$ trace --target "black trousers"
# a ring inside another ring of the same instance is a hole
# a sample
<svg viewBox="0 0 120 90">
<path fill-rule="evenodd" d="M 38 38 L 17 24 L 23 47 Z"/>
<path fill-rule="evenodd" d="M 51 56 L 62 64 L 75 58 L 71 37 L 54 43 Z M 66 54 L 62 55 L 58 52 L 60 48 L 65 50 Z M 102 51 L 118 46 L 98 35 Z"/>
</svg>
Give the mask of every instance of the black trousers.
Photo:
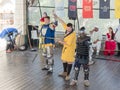
<svg viewBox="0 0 120 90">
<path fill-rule="evenodd" d="M 7 44 L 7 46 L 6 50 L 10 49 L 11 50 L 14 48 L 13 45 L 9 44 Z"/>
<path fill-rule="evenodd" d="M 15 49 L 14 48 L 14 44 L 11 42 L 7 44 L 6 50 L 10 49 L 11 50 Z"/>
<path fill-rule="evenodd" d="M 79 64 L 81 63 L 77 64 L 78 65 L 74 66 L 75 73 L 74 74 L 74 80 L 78 80 L 79 73 L 80 71 L 80 67 L 83 66 L 84 76 L 84 80 L 89 80 L 89 65 L 87 64 Z"/>
</svg>

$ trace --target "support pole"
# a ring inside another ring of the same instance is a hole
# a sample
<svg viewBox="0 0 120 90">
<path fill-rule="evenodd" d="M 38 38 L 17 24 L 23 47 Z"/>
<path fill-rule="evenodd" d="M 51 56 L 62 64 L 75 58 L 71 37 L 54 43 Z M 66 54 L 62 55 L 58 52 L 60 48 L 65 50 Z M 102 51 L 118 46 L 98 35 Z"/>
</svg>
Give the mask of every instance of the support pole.
<svg viewBox="0 0 120 90">
<path fill-rule="evenodd" d="M 74 31 L 75 29 L 75 19 L 74 21 Z"/>
<path fill-rule="evenodd" d="M 78 31 L 80 28 L 79 21 L 78 14 L 77 15 L 77 19 L 78 27 Z"/>
<path fill-rule="evenodd" d="M 42 12 L 41 8 L 40 1 L 38 0 L 39 6 L 40 15 L 42 18 Z"/>
</svg>

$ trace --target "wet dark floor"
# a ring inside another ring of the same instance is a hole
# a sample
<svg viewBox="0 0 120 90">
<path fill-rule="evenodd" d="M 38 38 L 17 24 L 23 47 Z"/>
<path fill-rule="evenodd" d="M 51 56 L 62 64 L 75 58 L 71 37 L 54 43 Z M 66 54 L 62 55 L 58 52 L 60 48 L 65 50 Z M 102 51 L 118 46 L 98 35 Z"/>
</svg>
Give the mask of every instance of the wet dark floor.
<svg viewBox="0 0 120 90">
<path fill-rule="evenodd" d="M 52 75 L 47 75 L 47 73 L 46 71 L 42 71 L 41 68 L 43 67 L 44 59 L 41 55 L 41 51 L 32 52 L 28 50 L 23 52 L 19 51 L 15 51 L 11 53 L 6 54 L 3 52 L 0 53 L 0 90 L 119 90 L 120 88 L 120 62 L 110 61 L 102 58 L 107 58 L 107 59 L 111 58 L 119 60 L 120 58 L 112 56 L 108 57 L 99 56 L 99 59 L 98 56 L 96 60 L 95 58 L 93 59 L 97 62 L 94 65 L 90 66 L 90 87 L 84 87 L 83 82 L 83 73 L 81 70 L 79 77 L 78 85 L 73 87 L 69 86 L 69 81 L 65 81 L 63 78 L 59 77 L 58 76 L 59 73 L 62 72 L 62 63 L 60 59 L 61 51 L 62 50 L 57 48 L 53 51 L 55 51 L 54 59 L 55 59 L 54 67 L 54 71 Z M 72 70 L 71 74 L 71 78 L 73 76 L 73 72 L 75 71 Z"/>
</svg>

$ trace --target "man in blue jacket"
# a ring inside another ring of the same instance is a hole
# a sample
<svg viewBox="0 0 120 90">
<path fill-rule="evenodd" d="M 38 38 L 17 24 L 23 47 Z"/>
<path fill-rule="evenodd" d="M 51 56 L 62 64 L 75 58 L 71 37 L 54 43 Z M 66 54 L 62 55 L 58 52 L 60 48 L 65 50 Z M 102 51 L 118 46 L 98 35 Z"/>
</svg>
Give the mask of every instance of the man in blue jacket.
<svg viewBox="0 0 120 90">
<path fill-rule="evenodd" d="M 57 25 L 57 21 L 50 23 L 50 17 L 48 16 L 47 15 L 44 19 L 45 24 L 42 25 L 40 32 L 40 34 L 43 38 L 43 44 L 42 45 L 44 46 L 45 50 L 43 52 L 43 56 L 46 57 L 46 63 L 44 68 L 41 69 L 44 70 L 48 70 L 48 73 L 52 73 L 53 71 L 53 59 L 54 61 L 53 56 L 53 49 L 55 42 L 55 38 L 54 40 L 55 36 L 55 28 Z"/>
</svg>

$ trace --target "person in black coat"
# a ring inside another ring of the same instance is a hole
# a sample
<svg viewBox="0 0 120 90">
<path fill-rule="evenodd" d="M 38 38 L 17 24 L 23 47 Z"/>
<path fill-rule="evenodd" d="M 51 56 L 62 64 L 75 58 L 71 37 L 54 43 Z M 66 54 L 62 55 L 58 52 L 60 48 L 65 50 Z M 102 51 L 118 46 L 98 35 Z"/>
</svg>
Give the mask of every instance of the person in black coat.
<svg viewBox="0 0 120 90">
<path fill-rule="evenodd" d="M 89 60 L 89 49 L 90 41 L 90 37 L 88 37 L 85 33 L 85 27 L 82 27 L 80 30 L 80 32 L 77 39 L 76 55 L 76 59 L 74 65 L 74 71 L 75 69 L 74 77 L 71 83 L 69 84 L 72 85 L 72 86 L 77 84 L 78 77 L 79 75 L 80 67 L 83 66 L 84 74 L 84 84 L 85 86 L 89 86 L 89 64 L 88 66 Z"/>
</svg>

